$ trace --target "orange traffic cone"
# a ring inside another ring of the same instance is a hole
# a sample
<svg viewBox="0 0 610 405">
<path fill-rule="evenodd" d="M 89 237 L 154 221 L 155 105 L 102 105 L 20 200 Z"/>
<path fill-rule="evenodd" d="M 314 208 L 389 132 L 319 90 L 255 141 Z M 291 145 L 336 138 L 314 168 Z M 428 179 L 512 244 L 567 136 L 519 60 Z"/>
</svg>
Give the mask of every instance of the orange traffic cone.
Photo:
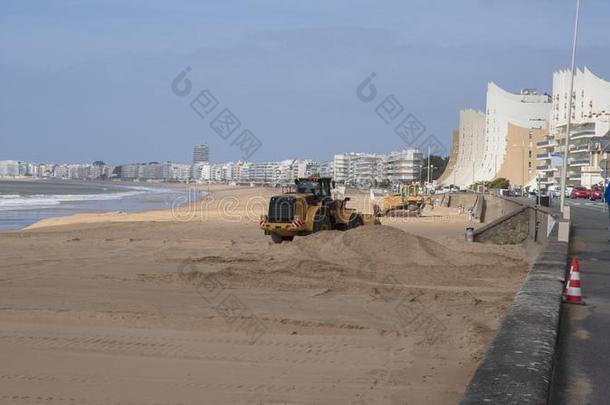
<svg viewBox="0 0 610 405">
<path fill-rule="evenodd" d="M 564 296 L 565 300 L 569 303 L 582 303 L 582 294 L 581 289 L 580 276 L 579 263 L 577 258 L 573 258 L 568 281 L 564 292 Z"/>
</svg>

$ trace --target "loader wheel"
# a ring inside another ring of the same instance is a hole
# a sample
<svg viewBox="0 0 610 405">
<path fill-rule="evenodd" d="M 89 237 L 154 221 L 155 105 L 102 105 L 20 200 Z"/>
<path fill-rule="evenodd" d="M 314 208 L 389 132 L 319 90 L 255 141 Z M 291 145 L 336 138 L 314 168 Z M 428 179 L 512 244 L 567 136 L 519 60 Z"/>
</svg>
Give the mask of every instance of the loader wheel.
<svg viewBox="0 0 610 405">
<path fill-rule="evenodd" d="M 317 214 L 314 218 L 313 233 L 315 233 L 321 231 L 331 230 L 331 225 L 329 220 L 327 216 L 321 214 Z"/>
<path fill-rule="evenodd" d="M 362 218 L 358 215 L 354 214 L 350 217 L 350 219 L 348 223 L 348 229 L 352 229 L 364 225 L 363 222 Z"/>
<path fill-rule="evenodd" d="M 271 238 L 274 243 L 282 243 L 283 239 L 284 238 L 280 235 L 276 233 L 271 233 Z"/>
</svg>

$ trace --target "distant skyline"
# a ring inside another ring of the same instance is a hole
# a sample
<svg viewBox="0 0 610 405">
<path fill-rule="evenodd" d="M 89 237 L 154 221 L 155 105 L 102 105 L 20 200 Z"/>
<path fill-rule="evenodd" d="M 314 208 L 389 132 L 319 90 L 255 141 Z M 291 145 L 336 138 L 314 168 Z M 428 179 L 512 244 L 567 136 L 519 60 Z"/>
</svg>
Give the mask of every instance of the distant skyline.
<svg viewBox="0 0 610 405">
<path fill-rule="evenodd" d="M 257 161 L 306 158 L 326 161 L 335 153 L 351 151 L 387 152 L 409 147 L 373 112 L 374 106 L 364 104 L 356 98 L 356 87 L 370 72 L 376 72 L 376 86 L 386 95 L 392 94 L 449 149 L 451 129 L 457 128 L 460 108 L 484 109 L 486 84 L 491 80 L 513 93 L 524 87 L 537 88 L 540 93 L 551 92 L 552 72 L 569 66 L 575 2 L 571 0 L 503 1 L 495 0 L 467 0 L 459 2 L 431 0 L 370 2 L 362 0 L 287 2 L 279 0 L 240 2 L 235 0 L 213 1 L 108 0 L 39 2 L 31 0 L 4 1 L 0 29 L 0 159 L 48 162 L 92 162 L 99 159 L 111 164 L 154 161 L 190 162 L 195 144 L 208 143 L 212 161 L 235 161 L 242 158 L 241 151 L 209 128 L 212 117 L 199 118 L 189 106 L 190 99 L 176 97 L 171 90 L 172 80 L 189 65 L 192 69 L 189 76 L 196 91 L 209 89 L 224 107 L 229 108 L 263 144 L 249 160 Z M 610 80 L 610 3 L 602 0 L 583 0 L 577 64 L 588 67 L 598 76 Z"/>
</svg>

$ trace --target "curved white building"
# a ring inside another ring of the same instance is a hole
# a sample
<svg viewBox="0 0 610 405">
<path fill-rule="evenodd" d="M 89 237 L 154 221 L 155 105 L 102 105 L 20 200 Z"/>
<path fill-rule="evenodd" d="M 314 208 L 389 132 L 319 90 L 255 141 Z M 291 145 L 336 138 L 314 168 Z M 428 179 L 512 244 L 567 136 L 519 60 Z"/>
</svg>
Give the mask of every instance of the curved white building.
<svg viewBox="0 0 610 405">
<path fill-rule="evenodd" d="M 525 89 L 518 94 L 507 92 L 491 81 L 488 85 L 485 114 L 474 110 L 463 110 L 460 114 L 459 144 L 456 161 L 447 174 L 442 176 L 441 184 L 453 184 L 462 187 L 470 185 L 478 181 L 488 181 L 498 177 L 508 177 L 512 184 L 526 185 L 536 173 L 531 163 L 532 151 L 532 131 L 545 128 L 550 108 L 550 96 L 536 94 L 535 90 Z M 507 169 L 516 165 L 522 169 L 517 171 Z M 524 153 L 515 153 L 515 148 L 519 148 Z"/>
<path fill-rule="evenodd" d="M 522 90 L 520 94 L 513 94 L 502 89 L 491 81 L 488 86 L 486 115 L 485 146 L 483 163 L 475 175 L 476 181 L 489 180 L 496 178 L 501 167 L 507 157 L 509 124 L 524 128 L 540 129 L 545 128 L 551 106 L 550 96 L 546 95 L 538 95 L 534 90 L 526 89 Z"/>
<path fill-rule="evenodd" d="M 436 182 L 445 185 L 450 184 L 462 187 L 474 183 L 475 175 L 478 169 L 482 165 L 485 131 L 485 116 L 482 112 L 470 109 L 460 111 L 459 129 L 457 136 L 453 137 L 452 151 L 450 157 L 455 156 L 453 162 L 449 162 L 443 174 Z"/>
</svg>

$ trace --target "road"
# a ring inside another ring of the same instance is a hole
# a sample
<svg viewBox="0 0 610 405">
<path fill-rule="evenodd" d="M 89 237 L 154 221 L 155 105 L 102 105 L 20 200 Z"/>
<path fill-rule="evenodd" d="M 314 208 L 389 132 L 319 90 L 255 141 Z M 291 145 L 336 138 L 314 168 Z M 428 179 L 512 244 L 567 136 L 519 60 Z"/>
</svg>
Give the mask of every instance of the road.
<svg viewBox="0 0 610 405">
<path fill-rule="evenodd" d="M 610 397 L 609 371 L 610 357 L 610 343 L 608 337 L 610 333 L 610 247 L 608 231 L 608 213 L 602 203 L 585 200 L 568 200 L 571 207 L 572 231 L 569 252 L 580 260 L 582 287 L 585 305 L 573 305 L 563 304 L 561 326 L 559 338 L 559 351 L 551 393 L 550 404 L 607 404 Z"/>
</svg>

